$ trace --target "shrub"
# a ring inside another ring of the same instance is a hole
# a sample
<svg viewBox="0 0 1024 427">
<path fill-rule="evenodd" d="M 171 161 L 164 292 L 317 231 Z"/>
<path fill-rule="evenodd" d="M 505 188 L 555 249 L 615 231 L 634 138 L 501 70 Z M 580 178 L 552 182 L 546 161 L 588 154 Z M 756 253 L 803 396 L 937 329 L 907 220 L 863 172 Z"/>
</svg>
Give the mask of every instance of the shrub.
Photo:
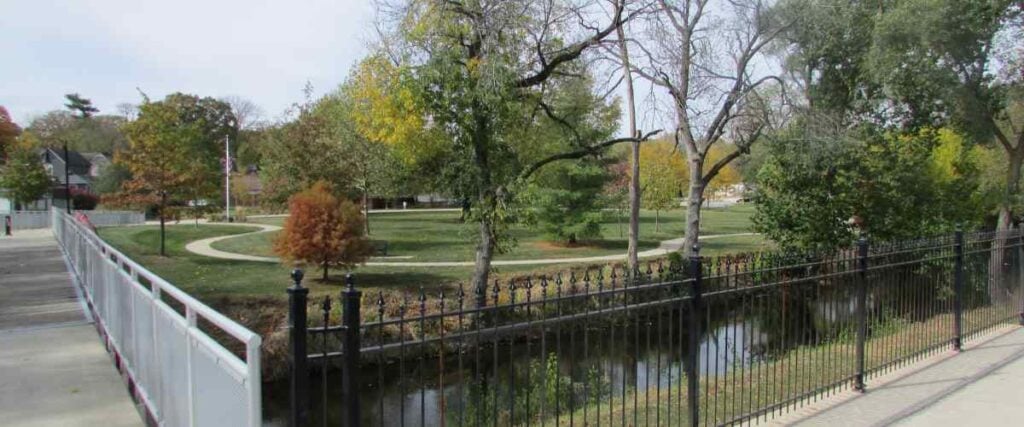
<svg viewBox="0 0 1024 427">
<path fill-rule="evenodd" d="M 94 210 L 99 202 L 99 197 L 86 190 L 75 188 L 71 190 L 72 207 L 77 210 Z"/>
</svg>

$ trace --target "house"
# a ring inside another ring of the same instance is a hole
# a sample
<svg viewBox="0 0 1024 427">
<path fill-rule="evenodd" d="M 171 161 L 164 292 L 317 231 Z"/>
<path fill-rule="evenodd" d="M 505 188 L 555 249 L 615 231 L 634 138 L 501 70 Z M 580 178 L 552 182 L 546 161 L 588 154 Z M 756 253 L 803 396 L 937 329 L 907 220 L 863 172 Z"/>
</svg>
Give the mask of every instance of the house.
<svg viewBox="0 0 1024 427">
<path fill-rule="evenodd" d="M 27 210 L 48 210 L 51 206 L 60 207 L 65 207 L 67 197 L 65 193 L 67 188 L 73 190 L 92 192 L 92 181 L 100 175 L 111 162 L 107 156 L 101 153 L 80 153 L 69 149 L 66 160 L 63 149 L 43 148 L 38 151 L 40 160 L 44 168 L 50 176 L 52 181 L 51 191 L 42 198 L 19 207 L 13 206 L 13 202 L 4 196 L 4 191 L 0 188 L 0 211 Z M 66 178 L 70 185 L 65 185 Z"/>
</svg>

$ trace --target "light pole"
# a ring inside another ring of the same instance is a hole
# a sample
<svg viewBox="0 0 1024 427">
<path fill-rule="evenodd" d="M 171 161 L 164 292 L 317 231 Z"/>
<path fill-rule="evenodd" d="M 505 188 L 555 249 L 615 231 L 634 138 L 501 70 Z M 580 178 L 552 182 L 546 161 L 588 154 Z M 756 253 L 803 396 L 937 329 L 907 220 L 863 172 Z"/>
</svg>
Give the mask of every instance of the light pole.
<svg viewBox="0 0 1024 427">
<path fill-rule="evenodd" d="M 65 196 L 66 210 L 68 214 L 72 214 L 70 187 L 69 174 L 70 162 L 68 146 L 67 142 L 63 140 L 64 166 L 65 188 Z"/>
</svg>

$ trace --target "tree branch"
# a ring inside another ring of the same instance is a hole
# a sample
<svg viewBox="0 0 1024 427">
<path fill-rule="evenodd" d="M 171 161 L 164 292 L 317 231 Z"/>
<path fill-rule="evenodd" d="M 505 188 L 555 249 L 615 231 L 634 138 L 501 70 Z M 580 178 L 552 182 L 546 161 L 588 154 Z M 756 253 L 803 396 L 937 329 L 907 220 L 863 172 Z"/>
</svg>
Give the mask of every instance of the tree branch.
<svg viewBox="0 0 1024 427">
<path fill-rule="evenodd" d="M 547 60 L 545 64 L 541 64 L 541 69 L 535 73 L 516 82 L 515 87 L 524 88 L 535 86 L 546 81 L 559 66 L 580 57 L 585 50 L 590 47 L 597 44 L 617 28 L 625 22 L 622 18 L 622 14 L 624 7 L 624 2 L 618 0 L 616 3 L 612 22 L 606 27 L 602 29 L 592 36 L 561 50 L 561 53 Z"/>
<path fill-rule="evenodd" d="M 595 155 L 604 149 L 620 143 L 629 142 L 643 142 L 648 140 L 662 131 L 656 130 L 641 136 L 637 135 L 632 137 L 617 138 L 586 147 L 575 151 L 562 153 L 550 156 L 539 161 L 530 166 L 519 176 L 519 180 L 525 180 L 544 166 L 557 161 L 583 158 L 589 155 Z"/>
</svg>

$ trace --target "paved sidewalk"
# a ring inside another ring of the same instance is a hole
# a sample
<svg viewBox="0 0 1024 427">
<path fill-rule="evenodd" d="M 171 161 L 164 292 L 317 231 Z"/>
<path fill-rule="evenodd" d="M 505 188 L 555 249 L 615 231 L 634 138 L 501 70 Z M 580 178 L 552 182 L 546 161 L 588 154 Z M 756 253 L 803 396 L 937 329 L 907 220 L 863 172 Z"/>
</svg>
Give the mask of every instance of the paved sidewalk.
<svg viewBox="0 0 1024 427">
<path fill-rule="evenodd" d="M 772 425 L 827 426 L 968 426 L 1016 426 L 1024 424 L 1024 329 L 1014 327 L 1008 332 L 968 346 L 959 354 L 951 352 L 911 366 L 881 379 L 882 384 L 869 382 L 867 392 L 862 394 L 851 392 L 832 400 L 810 405 L 771 422 Z"/>
<path fill-rule="evenodd" d="M 253 232 L 208 238 L 190 242 L 185 246 L 186 250 L 195 254 L 220 259 L 273 263 L 280 263 L 280 258 L 249 255 L 223 251 L 213 248 L 212 244 L 219 241 L 251 234 L 264 233 L 280 230 L 281 226 L 255 223 L 211 223 L 209 224 L 257 227 L 261 229 Z M 593 263 L 625 260 L 627 255 L 623 253 L 603 256 L 514 260 L 495 260 L 490 263 L 494 266 L 510 266 L 541 265 L 575 263 Z M 398 259 L 407 257 L 373 257 L 371 261 L 364 263 L 368 266 L 413 267 L 441 268 L 446 267 L 463 267 L 476 265 L 473 261 L 379 261 L 387 259 Z M 658 248 L 638 252 L 638 258 L 647 258 L 661 256 L 677 251 L 682 247 L 684 238 L 662 241 Z M 732 237 L 757 235 L 757 233 L 736 233 L 734 234 L 710 235 L 700 236 L 699 241 Z"/>
<path fill-rule="evenodd" d="M 15 237 L 0 237 L 0 425 L 21 427 L 50 426 L 141 426 L 143 422 L 91 321 L 87 316 L 69 276 L 62 256 L 48 230 L 17 231 Z"/>
</svg>

